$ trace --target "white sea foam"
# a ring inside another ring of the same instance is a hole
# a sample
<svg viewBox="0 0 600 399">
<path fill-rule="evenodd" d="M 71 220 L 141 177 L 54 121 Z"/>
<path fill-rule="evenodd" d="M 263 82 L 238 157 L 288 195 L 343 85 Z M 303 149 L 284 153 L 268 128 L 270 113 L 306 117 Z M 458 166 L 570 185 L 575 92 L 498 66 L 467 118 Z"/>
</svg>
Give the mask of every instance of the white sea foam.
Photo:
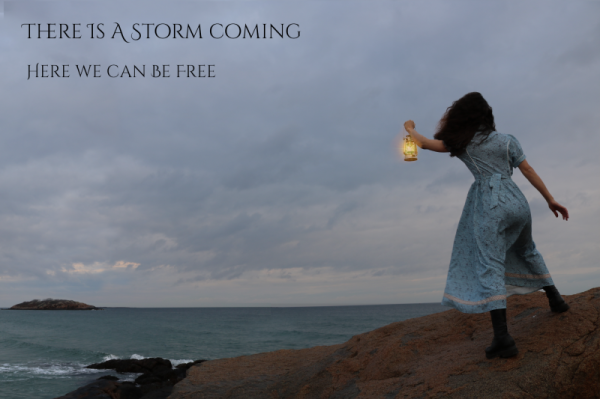
<svg viewBox="0 0 600 399">
<path fill-rule="evenodd" d="M 36 365 L 14 364 L 5 363 L 0 366 L 0 374 L 20 374 L 46 376 L 68 376 L 86 374 L 92 374 L 102 372 L 104 371 L 84 368 L 87 365 L 76 363 L 44 363 Z"/>
<path fill-rule="evenodd" d="M 189 363 L 195 361 L 191 359 L 170 359 L 171 363 L 172 363 L 173 367 L 175 367 L 180 364 Z"/>
<path fill-rule="evenodd" d="M 24 376 L 26 375 L 43 377 L 44 376 L 65 377 L 88 374 L 102 373 L 106 373 L 107 370 L 86 369 L 87 364 L 68 362 L 61 363 L 57 362 L 46 362 L 48 363 L 30 364 L 14 364 L 6 363 L 0 364 L 0 374 L 17 376 L 18 375 Z M 174 367 L 180 364 L 193 362 L 193 359 L 169 359 Z M 121 359 L 117 355 L 110 354 L 103 357 L 103 362 L 108 360 Z M 132 380 L 139 374 L 131 372 L 131 376 L 123 376 L 122 380 Z M 139 360 L 146 359 L 146 357 L 138 354 L 133 354 L 129 358 Z"/>
</svg>

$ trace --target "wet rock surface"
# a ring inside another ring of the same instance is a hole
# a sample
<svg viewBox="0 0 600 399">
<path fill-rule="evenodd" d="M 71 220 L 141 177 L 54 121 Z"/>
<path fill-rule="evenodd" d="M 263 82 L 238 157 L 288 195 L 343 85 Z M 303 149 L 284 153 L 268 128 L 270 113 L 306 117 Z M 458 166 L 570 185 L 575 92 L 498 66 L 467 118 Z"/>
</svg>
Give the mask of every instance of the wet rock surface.
<svg viewBox="0 0 600 399">
<path fill-rule="evenodd" d="M 171 362 L 169 360 L 160 358 L 147 358 L 143 359 L 114 359 L 86 366 L 86 368 L 95 369 L 111 369 L 121 373 L 159 373 L 163 371 L 169 371 L 173 369 Z"/>
<path fill-rule="evenodd" d="M 133 381 L 122 381 L 117 377 L 111 375 L 102 377 L 78 389 L 56 399 L 165 399 L 171 394 L 173 386 L 184 378 L 188 369 L 193 365 L 205 362 L 202 360 L 178 365 L 174 368 L 169 360 L 160 358 L 149 358 L 147 359 L 115 359 L 87 366 L 87 368 L 106 370 L 110 369 L 122 373 L 142 373 Z"/>
<path fill-rule="evenodd" d="M 94 306 L 79 302 L 71 300 L 57 299 L 48 299 L 42 300 L 34 299 L 34 300 L 18 304 L 11 307 L 10 310 L 102 310 L 102 308 L 98 308 Z"/>
<path fill-rule="evenodd" d="M 117 389 L 120 385 L 118 382 L 103 379 L 99 379 L 76 390 L 72 392 L 57 399 L 84 399 L 82 398 L 91 399 L 111 399 L 116 395 L 111 395 L 111 393 L 116 393 Z"/>
<path fill-rule="evenodd" d="M 495 399 L 518 398 L 545 398 L 568 399 L 600 398 L 600 287 L 578 294 L 564 297 L 571 307 L 568 312 L 557 314 L 550 311 L 545 293 L 539 292 L 509 297 L 507 310 L 509 330 L 519 349 L 518 357 L 486 360 L 484 350 L 492 341 L 493 333 L 489 314 L 464 314 L 454 310 L 396 323 L 359 335 L 340 345 L 316 347 L 300 350 L 285 350 L 203 362 L 190 368 L 187 377 L 176 385 L 168 399 L 249 398 L 328 398 L 332 399 L 371 398 L 478 398 Z"/>
</svg>

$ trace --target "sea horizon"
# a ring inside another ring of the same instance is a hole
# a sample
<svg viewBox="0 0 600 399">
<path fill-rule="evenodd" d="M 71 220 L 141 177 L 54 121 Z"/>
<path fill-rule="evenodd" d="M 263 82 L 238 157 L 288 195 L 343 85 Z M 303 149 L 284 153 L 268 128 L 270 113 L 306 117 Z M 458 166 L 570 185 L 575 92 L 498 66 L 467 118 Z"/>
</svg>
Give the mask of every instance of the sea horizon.
<svg viewBox="0 0 600 399">
<path fill-rule="evenodd" d="M 426 302 L 404 303 L 394 303 L 372 304 L 333 305 L 293 305 L 275 306 L 267 305 L 245 306 L 169 306 L 165 307 L 157 306 L 101 306 L 93 305 L 97 308 L 106 309 L 183 309 L 189 309 L 238 308 L 311 308 L 334 307 L 348 307 L 371 306 L 387 306 L 410 305 L 428 305 L 442 303 L 441 302 Z M 0 310 L 13 310 L 9 307 L 0 307 Z M 452 309 L 449 306 L 448 309 Z"/>
<path fill-rule="evenodd" d="M 201 359 L 213 360 L 285 349 L 302 349 L 316 346 L 342 344 L 355 335 L 368 332 L 391 323 L 449 310 L 437 302 L 421 304 L 250 307 L 194 307 L 160 308 L 108 307 L 101 311 L 24 311 L 0 312 L 0 397 L 10 399 L 51 399 L 68 393 L 104 375 L 115 375 L 115 371 L 86 369 L 87 365 L 113 359 L 138 359 L 159 357 L 170 360 L 173 365 Z M 133 380 L 137 375 L 118 375 L 123 380 Z"/>
</svg>

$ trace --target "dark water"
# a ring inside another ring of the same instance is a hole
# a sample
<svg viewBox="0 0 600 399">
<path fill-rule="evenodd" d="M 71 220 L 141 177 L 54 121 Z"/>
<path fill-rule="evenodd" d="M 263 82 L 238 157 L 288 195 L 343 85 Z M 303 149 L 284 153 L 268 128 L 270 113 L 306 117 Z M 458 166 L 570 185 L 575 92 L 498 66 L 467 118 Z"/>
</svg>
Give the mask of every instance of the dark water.
<svg viewBox="0 0 600 399">
<path fill-rule="evenodd" d="M 443 311 L 449 309 L 438 304 L 273 308 L 113 308 L 100 311 L 0 311 L 0 399 L 48 399 L 63 395 L 92 380 L 112 372 L 84 369 L 85 365 L 113 358 L 163 357 L 177 363 L 200 359 L 213 359 L 251 354 L 282 349 L 299 349 L 315 346 L 343 343 L 353 336 L 395 322 Z"/>
</svg>

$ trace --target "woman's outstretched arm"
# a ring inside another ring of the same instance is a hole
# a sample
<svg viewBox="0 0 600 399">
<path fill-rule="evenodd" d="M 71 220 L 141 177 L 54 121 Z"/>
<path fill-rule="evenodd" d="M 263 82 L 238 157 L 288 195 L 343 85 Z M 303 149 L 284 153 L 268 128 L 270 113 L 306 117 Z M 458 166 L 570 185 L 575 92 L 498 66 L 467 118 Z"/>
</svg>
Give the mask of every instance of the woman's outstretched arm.
<svg viewBox="0 0 600 399">
<path fill-rule="evenodd" d="M 519 168 L 523 174 L 532 185 L 537 189 L 547 202 L 550 209 L 555 215 L 557 218 L 559 212 L 561 214 L 564 220 L 568 220 L 569 216 L 567 208 L 566 208 L 555 201 L 542 180 L 532 167 L 528 163 L 526 159 L 519 164 Z"/>
<path fill-rule="evenodd" d="M 429 139 L 423 136 L 414 130 L 416 124 L 411 120 L 404 122 L 404 126 L 406 130 L 411 136 L 415 142 L 420 148 L 430 150 L 436 152 L 449 152 L 446 148 L 441 140 Z"/>
</svg>

